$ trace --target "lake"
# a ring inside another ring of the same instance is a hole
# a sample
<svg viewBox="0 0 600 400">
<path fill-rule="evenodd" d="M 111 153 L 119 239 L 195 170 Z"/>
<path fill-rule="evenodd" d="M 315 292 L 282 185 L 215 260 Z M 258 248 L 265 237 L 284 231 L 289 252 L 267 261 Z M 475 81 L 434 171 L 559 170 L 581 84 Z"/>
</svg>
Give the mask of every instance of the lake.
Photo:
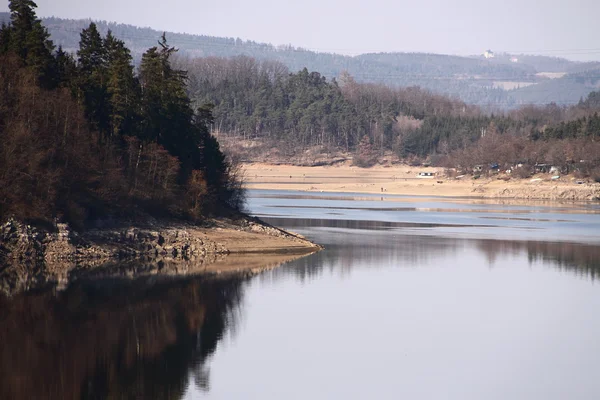
<svg viewBox="0 0 600 400">
<path fill-rule="evenodd" d="M 247 210 L 272 224 L 301 234 L 325 246 L 324 250 L 251 278 L 206 279 L 202 278 L 80 279 L 60 291 L 40 290 L 1 300 L 0 333 L 0 398 L 30 398 L 309 399 L 600 399 L 600 206 L 596 204 L 505 202 L 485 200 L 250 190 Z"/>
</svg>

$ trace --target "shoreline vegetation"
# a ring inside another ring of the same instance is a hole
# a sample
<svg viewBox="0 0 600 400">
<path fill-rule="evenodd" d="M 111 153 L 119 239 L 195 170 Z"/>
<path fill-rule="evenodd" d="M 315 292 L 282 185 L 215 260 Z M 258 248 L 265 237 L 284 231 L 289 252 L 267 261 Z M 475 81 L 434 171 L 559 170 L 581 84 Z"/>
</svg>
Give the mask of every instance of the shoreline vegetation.
<svg viewBox="0 0 600 400">
<path fill-rule="evenodd" d="M 10 23 L 0 29 L 0 275 L 18 281 L 23 277 L 37 277 L 47 273 L 63 276 L 122 260 L 146 260 L 154 265 L 141 271 L 161 271 L 167 263 L 182 265 L 201 258 L 200 266 L 226 254 L 300 254 L 319 250 L 320 246 L 243 215 L 246 188 L 258 188 L 421 195 L 562 200 L 598 200 L 600 176 L 600 92 L 594 92 L 574 107 L 525 107 L 503 115 L 488 115 L 477 107 L 417 88 L 396 89 L 360 83 L 347 73 L 331 81 L 305 68 L 295 74 L 275 63 L 247 58 L 185 60 L 162 34 L 135 67 L 130 49 L 110 31 L 102 35 L 94 21 L 81 31 L 78 50 L 56 47 L 35 11 L 36 5 L 32 0 L 9 0 Z M 330 165 L 341 152 L 350 156 L 336 167 L 302 167 L 250 164 L 244 173 L 240 160 L 293 161 L 315 146 L 322 149 Z M 540 164 L 557 167 L 566 176 L 548 181 L 550 177 L 517 173 L 535 170 Z M 526 167 L 509 175 L 465 174 L 483 165 L 503 171 L 520 164 Z M 435 165 L 439 168 L 399 166 L 388 161 L 376 166 L 387 153 L 404 162 Z M 260 146 L 243 146 L 257 138 Z"/>
<path fill-rule="evenodd" d="M 106 269 L 108 264 L 145 263 L 126 270 L 125 275 L 203 270 L 210 264 L 212 273 L 256 270 L 258 263 L 244 260 L 242 267 L 218 263 L 227 254 L 270 254 L 264 260 L 266 266 L 273 264 L 276 255 L 288 257 L 317 251 L 320 247 L 301 237 L 270 226 L 243 214 L 245 195 L 237 164 L 224 154 L 209 128 L 213 121 L 212 104 L 193 105 L 187 91 L 189 80 L 187 72 L 171 63 L 177 48 L 169 45 L 164 34 L 143 55 L 137 69 L 125 43 L 110 32 L 102 36 L 93 22 L 80 33 L 79 47 L 74 54 L 54 45 L 47 30 L 35 13 L 36 4 L 30 0 L 10 0 L 9 6 L 11 14 L 10 23 L 0 26 L 0 197 L 0 285 L 9 291 L 15 288 L 32 288 L 47 281 L 68 282 L 69 278 L 85 271 Z"/>
<path fill-rule="evenodd" d="M 472 175 L 450 177 L 444 168 L 413 166 L 402 164 L 379 165 L 364 169 L 353 165 L 350 160 L 335 165 L 323 166 L 301 166 L 282 164 L 256 163 L 247 163 L 242 166 L 245 176 L 245 185 L 247 189 L 288 190 L 316 192 L 362 193 L 388 195 L 431 196 L 503 199 L 566 201 L 600 201 L 600 184 L 591 180 L 583 180 L 567 175 L 554 180 L 549 173 L 536 174 L 528 178 L 520 178 L 503 174 L 495 174 L 474 179 Z M 432 176 L 419 177 L 420 173 L 431 173 Z"/>
</svg>

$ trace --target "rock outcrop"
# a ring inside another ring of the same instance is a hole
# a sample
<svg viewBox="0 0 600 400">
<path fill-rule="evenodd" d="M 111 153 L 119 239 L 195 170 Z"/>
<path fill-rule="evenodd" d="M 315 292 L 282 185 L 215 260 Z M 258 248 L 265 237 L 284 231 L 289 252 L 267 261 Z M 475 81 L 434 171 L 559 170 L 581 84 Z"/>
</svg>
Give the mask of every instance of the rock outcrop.
<svg viewBox="0 0 600 400">
<path fill-rule="evenodd" d="M 246 267 L 237 265 L 220 268 L 219 263 L 231 253 L 245 254 L 260 253 L 297 255 L 315 252 L 321 248 L 302 237 L 268 225 L 257 219 L 244 216 L 236 219 L 214 219 L 201 226 L 182 221 L 167 220 L 161 221 L 149 219 L 143 224 L 131 224 L 91 229 L 79 234 L 64 223 L 56 223 L 52 230 L 45 230 L 11 219 L 0 226 L 0 292 L 11 293 L 23 291 L 48 284 L 64 286 L 74 278 L 84 276 L 107 276 L 132 277 L 151 274 L 172 275 L 210 272 L 216 274 L 226 271 L 241 271 Z M 251 264 L 245 261 L 241 264 Z"/>
<path fill-rule="evenodd" d="M 55 231 L 45 231 L 12 219 L 0 226 L 0 255 L 3 259 L 47 261 L 74 261 L 115 258 L 150 257 L 186 258 L 202 256 L 209 254 L 226 254 L 230 251 L 223 245 L 213 241 L 191 224 L 170 222 L 158 223 L 143 227 L 126 227 L 103 229 L 93 229 L 81 234 L 71 230 L 67 224 L 57 222 Z M 274 235 L 277 229 L 252 222 L 247 224 L 248 229 Z"/>
</svg>

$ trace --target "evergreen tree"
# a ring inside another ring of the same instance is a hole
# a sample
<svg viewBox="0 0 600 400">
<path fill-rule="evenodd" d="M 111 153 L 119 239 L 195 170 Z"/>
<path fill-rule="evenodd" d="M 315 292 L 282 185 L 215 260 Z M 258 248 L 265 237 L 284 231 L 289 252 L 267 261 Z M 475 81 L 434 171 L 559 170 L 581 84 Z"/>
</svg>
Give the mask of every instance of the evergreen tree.
<svg viewBox="0 0 600 400">
<path fill-rule="evenodd" d="M 110 30 L 104 40 L 104 47 L 106 55 L 107 69 L 107 91 L 109 99 L 111 113 L 110 118 L 110 133 L 113 137 L 126 134 L 131 135 L 135 135 L 135 123 L 136 117 L 139 112 L 140 92 L 141 90 L 138 81 L 134 75 L 134 69 L 130 52 L 126 47 L 124 42 L 114 37 Z"/>
<path fill-rule="evenodd" d="M 144 88 L 134 73 L 131 54 L 124 44 L 110 33 L 103 39 L 94 23 L 82 31 L 77 61 L 60 47 L 52 54 L 52 42 L 43 43 L 48 36 L 31 9 L 36 5 L 30 1 L 12 1 L 13 23 L 0 29 L 0 142 L 5 145 L 0 147 L 0 219 L 12 214 L 18 218 L 52 221 L 59 217 L 81 228 L 85 222 L 110 212 L 124 213 L 134 204 L 150 213 L 160 212 L 201 217 L 206 211 L 218 211 L 223 204 L 239 207 L 242 189 L 208 127 L 212 122 L 211 108 L 207 106 L 194 115 L 186 90 L 187 72 L 172 67 L 170 57 L 177 50 L 167 45 L 165 37 L 146 54 L 140 72 Z M 42 62 L 46 55 L 52 61 L 46 64 Z"/>
<path fill-rule="evenodd" d="M 10 45 L 11 30 L 10 26 L 5 24 L 6 23 L 2 23 L 2 25 L 0 28 L 0 55 L 8 53 L 11 43 Z"/>
<path fill-rule="evenodd" d="M 72 85 L 73 86 L 77 77 L 77 67 L 76 62 L 74 58 L 71 54 L 64 51 L 60 45 L 55 53 L 56 77 L 56 83 L 60 86 L 69 88 L 73 89 Z"/>
<path fill-rule="evenodd" d="M 198 161 L 198 147 L 200 143 L 200 137 L 192 124 L 193 112 L 186 90 L 186 82 L 187 76 L 185 71 L 174 69 L 171 64 L 170 57 L 178 50 L 168 45 L 164 34 L 159 42 L 160 48 L 154 47 L 148 50 L 142 57 L 139 73 L 142 87 L 142 102 L 144 122 L 142 136 L 145 140 L 152 141 L 163 146 L 173 155 L 179 158 L 182 163 L 182 170 L 187 174 L 194 168 Z"/>
<path fill-rule="evenodd" d="M 106 53 L 101 35 L 98 31 L 96 24 L 92 22 L 87 29 L 83 30 L 80 35 L 80 47 L 77 53 L 78 57 L 78 70 L 79 80 L 78 85 L 81 99 L 82 98 L 86 116 L 93 128 L 101 133 L 103 137 L 110 136 L 110 105 L 108 97 L 107 80 L 107 70 Z"/>
<path fill-rule="evenodd" d="M 79 50 L 77 51 L 79 67 L 82 72 L 91 74 L 100 72 L 105 68 L 106 54 L 102 38 L 95 23 L 91 22 L 88 28 L 82 30 L 80 35 Z M 102 78 L 101 73 L 99 77 Z"/>
<path fill-rule="evenodd" d="M 178 158 L 181 164 L 179 182 L 190 188 L 190 196 L 194 197 L 193 193 L 206 193 L 211 210 L 226 205 L 237 208 L 242 205 L 243 192 L 235 175 L 221 150 L 217 141 L 211 134 L 208 127 L 213 123 L 212 104 L 205 104 L 194 114 L 186 89 L 187 73 L 172 66 L 170 57 L 178 50 L 169 46 L 163 34 L 158 47 L 151 48 L 143 55 L 139 72 L 142 89 L 143 127 L 141 136 L 145 141 L 154 142 L 166 148 L 170 154 Z M 190 200 L 191 209 L 197 209 L 198 202 L 196 198 Z"/>
<path fill-rule="evenodd" d="M 55 68 L 55 60 L 52 54 L 54 47 L 48 32 L 36 15 L 34 9 L 38 6 L 31 0 L 11 0 L 9 3 L 9 8 L 11 12 L 11 24 L 7 27 L 3 27 L 0 36 L 0 52 L 10 51 L 19 56 L 25 65 L 33 70 L 37 83 L 46 88 L 50 88 L 54 86 L 56 82 L 56 78 L 54 74 Z"/>
<path fill-rule="evenodd" d="M 225 158 L 219 147 L 218 141 L 209 133 L 209 126 L 213 124 L 214 120 L 212 113 L 213 104 L 206 104 L 198 108 L 194 118 L 194 128 L 198 135 L 200 152 L 200 158 L 196 168 L 205 171 L 205 177 L 208 185 L 212 187 L 219 187 L 223 186 L 223 181 L 227 172 L 227 167 Z"/>
</svg>

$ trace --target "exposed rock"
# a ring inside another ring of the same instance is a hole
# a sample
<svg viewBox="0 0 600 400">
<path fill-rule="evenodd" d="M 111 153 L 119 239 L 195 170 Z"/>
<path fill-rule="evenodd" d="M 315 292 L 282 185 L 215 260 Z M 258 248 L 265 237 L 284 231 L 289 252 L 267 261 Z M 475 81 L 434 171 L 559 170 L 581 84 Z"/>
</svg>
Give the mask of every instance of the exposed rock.
<svg viewBox="0 0 600 400">
<path fill-rule="evenodd" d="M 72 231 L 67 224 L 57 223 L 53 231 L 42 230 L 12 219 L 0 226 L 0 292 L 15 293 L 50 284 L 60 288 L 78 275 L 104 275 L 108 272 L 112 275 L 134 277 L 140 275 L 166 274 L 171 275 L 196 273 L 226 257 L 231 252 L 223 243 L 233 246 L 237 253 L 259 253 L 263 251 L 270 253 L 286 252 L 285 246 L 290 246 L 290 257 L 317 251 L 320 247 L 301 237 L 268 225 L 257 219 L 241 215 L 234 219 L 222 219 L 207 221 L 208 226 L 199 226 L 180 221 L 151 221 L 144 226 L 103 227 L 79 233 Z M 256 237 L 256 233 L 267 236 L 276 236 L 269 246 L 264 238 Z M 240 240 L 250 242 L 248 246 L 238 246 Z M 221 270 L 217 268 L 211 273 L 220 274 Z M 241 270 L 248 269 L 244 260 Z M 222 239 L 227 239 L 222 243 L 218 242 Z"/>
</svg>

